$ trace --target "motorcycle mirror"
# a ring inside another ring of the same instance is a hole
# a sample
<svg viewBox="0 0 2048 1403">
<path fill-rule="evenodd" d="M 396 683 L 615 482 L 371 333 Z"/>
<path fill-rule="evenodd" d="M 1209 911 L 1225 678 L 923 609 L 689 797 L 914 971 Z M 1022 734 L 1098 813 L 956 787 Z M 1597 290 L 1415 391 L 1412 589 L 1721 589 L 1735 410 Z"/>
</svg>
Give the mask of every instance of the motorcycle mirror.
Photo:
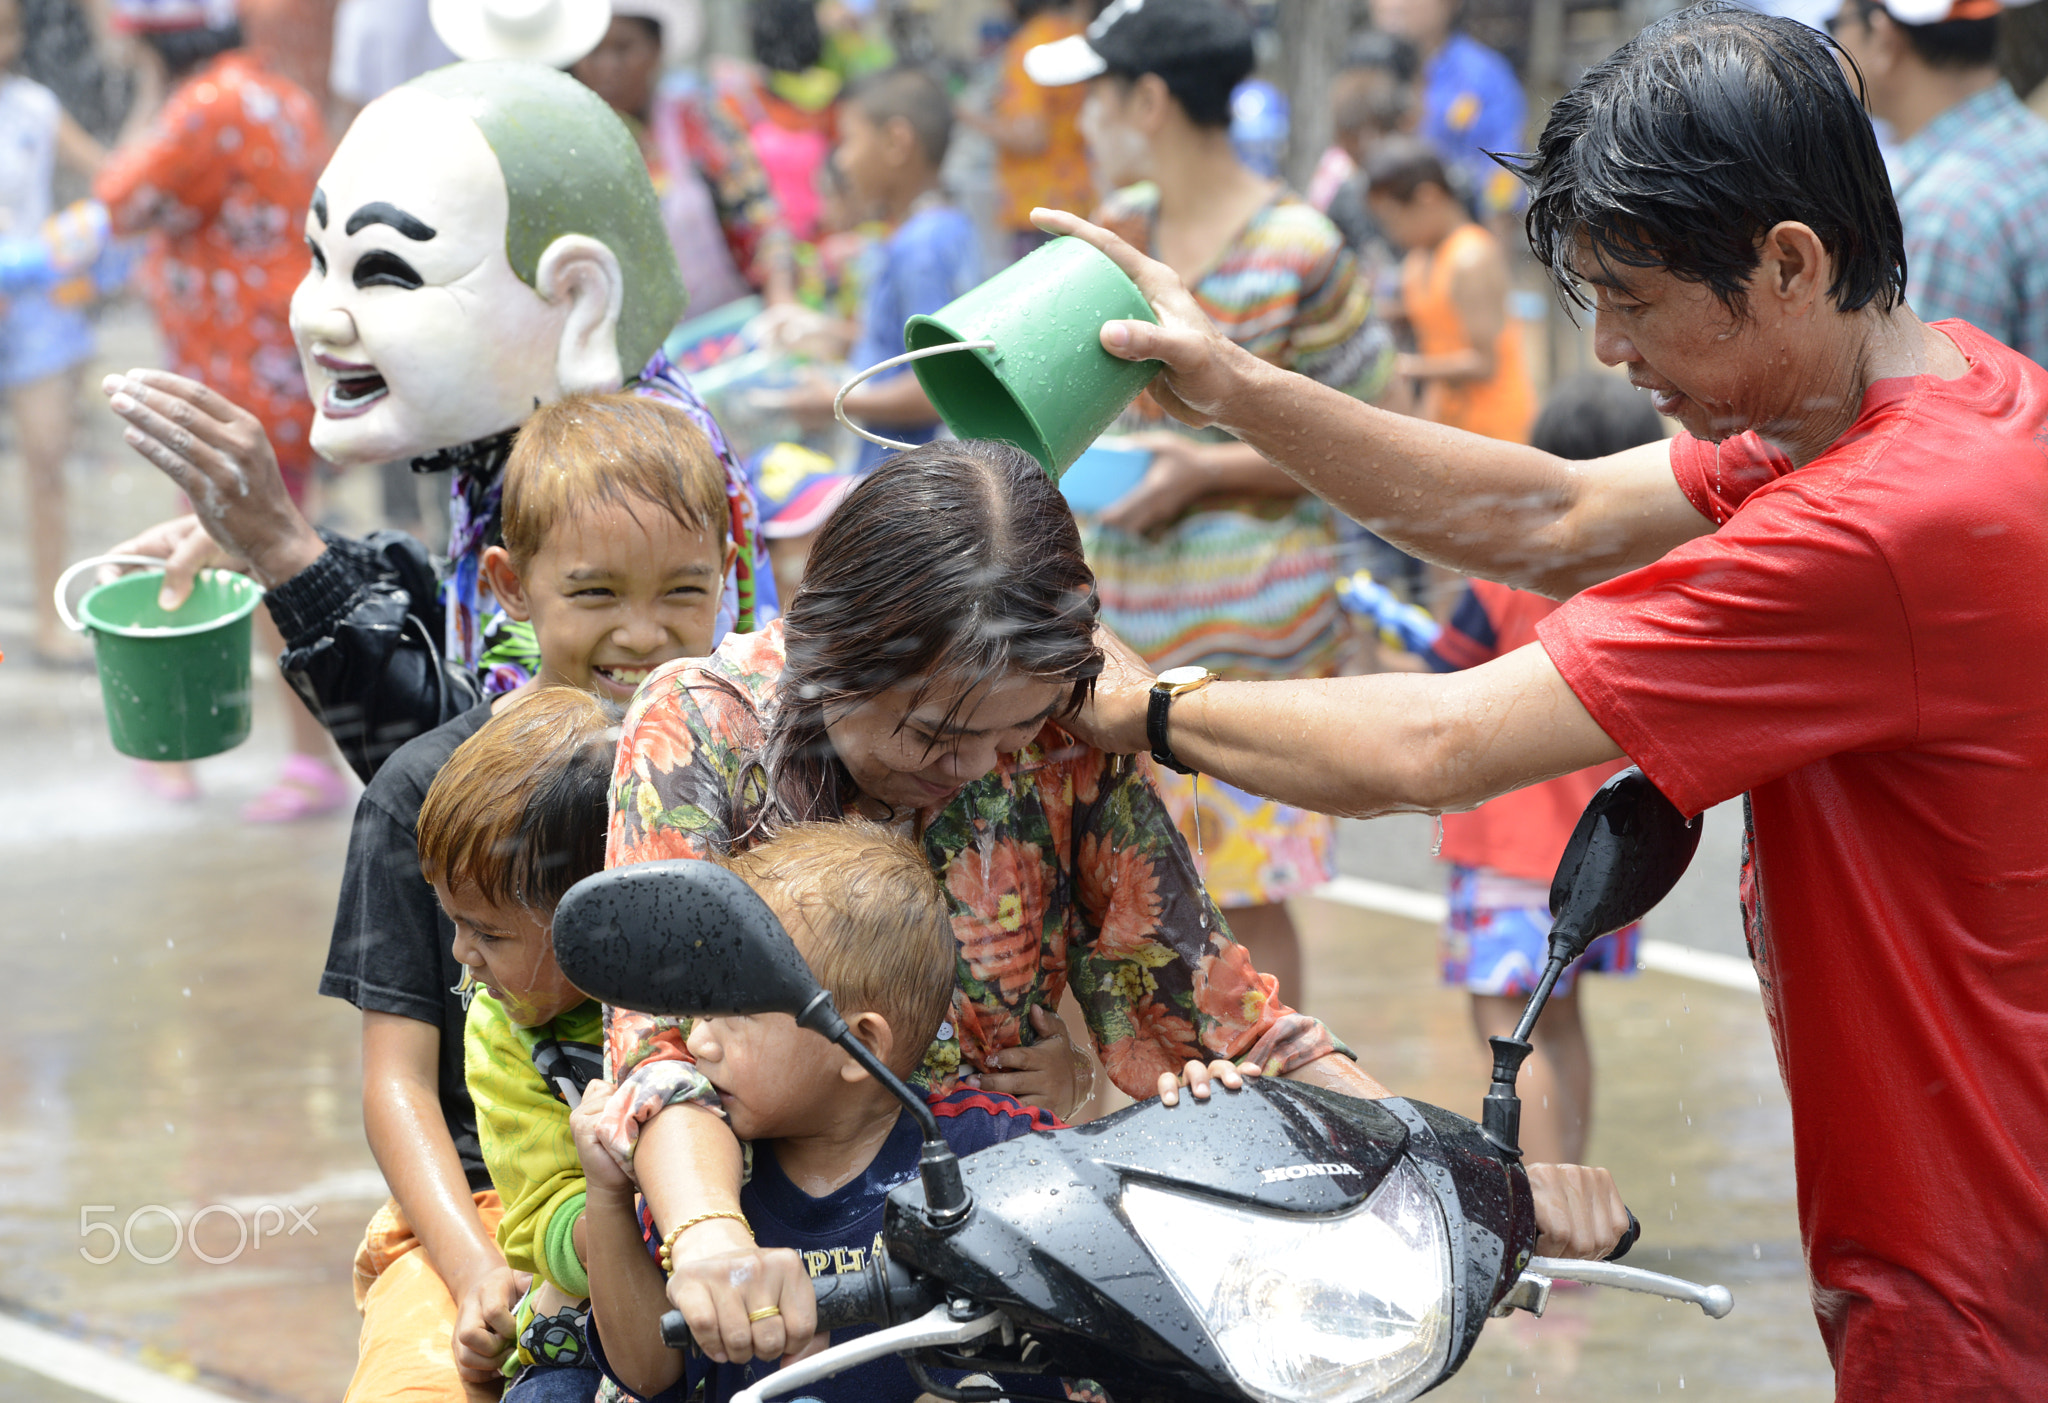
<svg viewBox="0 0 2048 1403">
<path fill-rule="evenodd" d="M 1700 816 L 1687 820 L 1637 767 L 1629 767 L 1603 784 L 1584 809 L 1557 869 L 1549 895 L 1553 919 L 1549 955 L 1568 964 L 1582 955 L 1594 939 L 1632 924 L 1653 909 L 1674 887 L 1696 853 L 1702 829 Z"/>
<path fill-rule="evenodd" d="M 775 914 L 739 876 L 713 862 L 681 859 L 628 865 L 595 874 L 574 885 L 559 903 L 551 925 L 557 961 L 572 985 L 603 1002 L 665 1017 L 802 1013 L 821 993 L 816 980 Z"/>
<path fill-rule="evenodd" d="M 604 1003 L 658 1015 L 690 1017 L 784 1013 L 835 1043 L 893 1093 L 918 1122 L 924 1138 L 919 1167 L 932 1226 L 948 1230 L 963 1221 L 972 1203 L 956 1160 L 924 1098 L 905 1085 L 852 1031 L 814 976 L 777 916 L 747 883 L 723 866 L 700 860 L 678 859 L 629 865 L 600 872 L 575 884 L 557 905 L 551 930 L 557 963 L 574 987 Z"/>
<path fill-rule="evenodd" d="M 1502 1154 L 1519 1159 L 1519 1099 L 1516 1087 L 1519 1068 L 1532 1050 L 1530 1035 L 1562 972 L 1600 936 L 1625 928 L 1656 906 L 1683 875 L 1696 851 L 1702 829 L 1701 816 L 1689 820 L 1633 765 L 1604 782 L 1583 810 L 1555 874 L 1549 897 L 1553 921 L 1545 969 L 1512 1035 L 1487 1039 L 1494 1053 L 1492 1081 L 1482 1109 L 1482 1131 Z"/>
</svg>

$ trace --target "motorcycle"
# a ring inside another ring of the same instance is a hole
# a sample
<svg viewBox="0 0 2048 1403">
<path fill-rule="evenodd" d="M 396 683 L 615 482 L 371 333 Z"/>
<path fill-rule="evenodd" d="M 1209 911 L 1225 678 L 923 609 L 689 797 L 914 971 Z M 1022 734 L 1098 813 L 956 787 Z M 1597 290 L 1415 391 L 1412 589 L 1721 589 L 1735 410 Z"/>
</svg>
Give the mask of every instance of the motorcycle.
<svg viewBox="0 0 2048 1403">
<path fill-rule="evenodd" d="M 815 1280 L 820 1328 L 884 1327 L 780 1369 L 735 1399 L 747 1403 L 787 1395 L 867 1360 L 901 1353 L 921 1389 L 965 1403 L 1020 1396 L 1018 1376 L 1091 1379 L 1118 1403 L 1197 1399 L 1319 1403 L 1413 1399 L 1457 1372 L 1489 1316 L 1544 1311 L 1552 1281 L 1566 1278 L 1692 1302 L 1716 1319 L 1733 1309 L 1731 1293 L 1617 1263 L 1538 1258 L 1531 1191 L 1521 1159 L 1516 1081 L 1536 1021 L 1559 975 L 1596 937 L 1635 922 L 1667 894 L 1690 862 L 1700 833 L 1634 768 L 1604 784 L 1581 816 L 1550 889 L 1554 921 L 1544 973 L 1512 1037 L 1492 1039 L 1495 1067 L 1479 1121 L 1403 1097 L 1368 1101 L 1281 1079 L 1249 1079 L 1243 1090 L 1169 1108 L 1154 1099 L 1069 1130 L 1035 1133 L 959 1160 L 941 1137 L 930 1109 L 855 1038 L 769 908 L 737 877 L 715 864 L 682 860 L 615 868 L 579 883 L 559 904 L 553 929 L 557 960 L 575 985 L 603 1001 L 674 1016 L 786 1013 L 837 1044 L 897 1095 L 924 1133 L 918 1180 L 892 1190 L 885 1213 L 885 1248 L 861 1272 Z M 1003 1376 L 1008 1385 L 942 1382 L 932 1370 Z M 661 1329 L 672 1348 L 690 1342 L 680 1313 L 670 1312 Z M 1634 1216 L 1616 1258 L 1638 1235 Z"/>
</svg>

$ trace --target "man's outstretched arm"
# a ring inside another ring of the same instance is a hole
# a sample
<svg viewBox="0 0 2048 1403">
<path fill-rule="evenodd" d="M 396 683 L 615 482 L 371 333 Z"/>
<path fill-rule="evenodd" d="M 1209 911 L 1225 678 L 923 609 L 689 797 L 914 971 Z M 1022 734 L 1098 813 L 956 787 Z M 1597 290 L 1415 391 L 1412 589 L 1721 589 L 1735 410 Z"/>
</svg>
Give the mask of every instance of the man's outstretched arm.
<svg viewBox="0 0 2048 1403">
<path fill-rule="evenodd" d="M 1112 321 L 1102 329 L 1102 346 L 1122 359 L 1161 359 L 1167 368 L 1151 392 L 1173 416 L 1194 425 L 1217 424 L 1257 449 L 1310 491 L 1405 550 L 1453 569 L 1561 598 L 1657 559 L 1679 544 L 1714 530 L 1675 485 L 1666 443 L 1652 444 L 1604 459 L 1582 463 L 1383 411 L 1259 360 L 1219 334 L 1171 269 L 1142 255 L 1116 236 L 1069 213 L 1041 210 L 1033 216 L 1048 231 L 1079 237 L 1103 250 L 1139 285 L 1160 322 Z"/>
<path fill-rule="evenodd" d="M 1357 817 L 1400 811 L 1441 811 L 1471 808 L 1491 797 L 1623 756 L 1621 748 L 1598 727 L 1539 644 L 1530 644 L 1476 668 L 1442 675 L 1394 673 L 1287 682 L 1217 682 L 1176 699 L 1169 715 L 1169 743 L 1176 758 L 1200 772 L 1266 797 L 1315 811 Z M 1150 671 L 1105 632 L 1110 663 L 1072 729 L 1111 752 L 1145 752 Z"/>
</svg>

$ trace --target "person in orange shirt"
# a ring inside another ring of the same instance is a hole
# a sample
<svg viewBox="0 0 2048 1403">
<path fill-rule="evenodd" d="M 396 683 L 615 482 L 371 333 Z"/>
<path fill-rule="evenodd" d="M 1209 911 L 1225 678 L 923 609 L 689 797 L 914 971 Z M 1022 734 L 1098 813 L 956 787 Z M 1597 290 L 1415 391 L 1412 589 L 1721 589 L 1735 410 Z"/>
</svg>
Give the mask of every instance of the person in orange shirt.
<svg viewBox="0 0 2048 1403">
<path fill-rule="evenodd" d="M 1011 257 L 1021 257 L 1052 237 L 1034 226 L 1029 211 L 1038 206 L 1082 212 L 1095 206 L 1096 194 L 1078 118 L 1086 93 L 1085 86 L 1041 87 L 1024 70 L 1023 55 L 1031 49 L 1082 33 L 1095 7 L 1086 0 L 1010 0 L 1010 10 L 1020 26 L 1004 46 L 1001 78 L 987 114 L 962 107 L 957 119 L 990 139 L 997 148 L 996 178 L 1002 201 L 998 216 L 1009 237 Z"/>
<path fill-rule="evenodd" d="M 1523 442 L 1535 413 L 1535 394 L 1525 366 L 1520 331 L 1508 315 L 1509 271 L 1505 250 L 1452 193 L 1443 163 L 1433 149 L 1418 138 L 1397 136 L 1382 141 L 1365 160 L 1368 207 L 1391 241 L 1406 251 L 1401 277 L 1404 311 L 1416 338 L 1417 352 L 1400 358 L 1397 373 L 1422 383 L 1418 415 L 1444 425 L 1499 439 Z"/>
</svg>

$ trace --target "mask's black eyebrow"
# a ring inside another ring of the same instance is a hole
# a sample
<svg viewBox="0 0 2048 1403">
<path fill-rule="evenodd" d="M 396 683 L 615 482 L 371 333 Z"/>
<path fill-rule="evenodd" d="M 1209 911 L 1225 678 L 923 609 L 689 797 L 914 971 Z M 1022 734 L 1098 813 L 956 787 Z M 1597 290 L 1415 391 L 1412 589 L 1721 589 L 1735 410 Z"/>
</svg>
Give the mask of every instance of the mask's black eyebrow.
<svg viewBox="0 0 2048 1403">
<path fill-rule="evenodd" d="M 372 202 L 361 207 L 350 216 L 345 226 L 345 232 L 352 236 L 368 225 L 379 223 L 389 226 L 408 239 L 421 242 L 435 239 L 437 231 L 405 211 L 385 202 Z"/>
<path fill-rule="evenodd" d="M 312 195 L 311 209 L 321 229 L 326 229 L 328 224 L 328 213 L 327 200 L 323 190 L 317 187 Z"/>
</svg>

